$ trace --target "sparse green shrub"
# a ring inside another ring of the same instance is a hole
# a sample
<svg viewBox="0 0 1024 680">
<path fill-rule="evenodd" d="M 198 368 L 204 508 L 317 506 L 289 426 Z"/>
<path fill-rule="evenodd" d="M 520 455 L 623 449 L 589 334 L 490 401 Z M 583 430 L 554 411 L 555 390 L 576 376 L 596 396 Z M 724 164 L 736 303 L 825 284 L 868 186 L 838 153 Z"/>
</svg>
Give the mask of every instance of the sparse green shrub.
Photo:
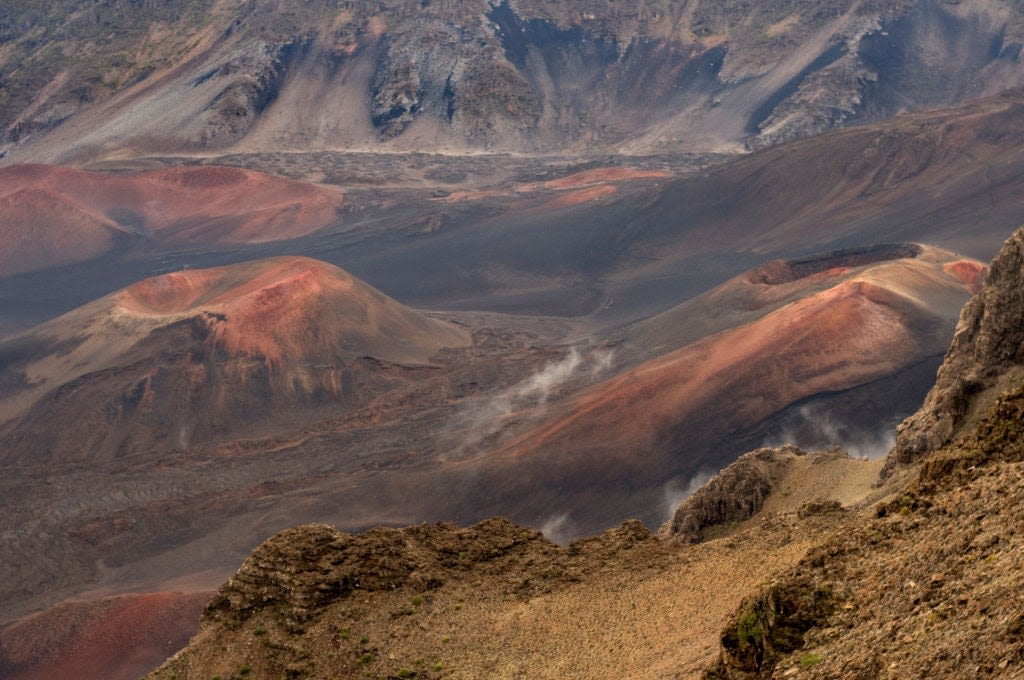
<svg viewBox="0 0 1024 680">
<path fill-rule="evenodd" d="M 403 668 L 398 671 L 398 678 L 408 678 L 413 676 L 413 671 L 407 668 Z"/>
<path fill-rule="evenodd" d="M 343 639 L 349 639 L 350 635 L 350 629 L 347 627 L 343 627 L 338 630 L 339 636 Z"/>
<path fill-rule="evenodd" d="M 253 635 L 258 637 L 261 636 L 266 635 L 267 631 L 265 628 L 261 627 L 256 627 L 253 631 Z"/>
<path fill-rule="evenodd" d="M 441 664 L 437 663 L 432 666 L 432 670 L 435 672 L 440 672 L 443 668 Z"/>
<path fill-rule="evenodd" d="M 801 657 L 799 662 L 800 668 L 809 668 L 818 664 L 822 661 L 822 657 L 818 654 L 812 652 L 808 652 Z"/>
<path fill-rule="evenodd" d="M 417 595 L 413 597 L 411 601 L 413 605 L 413 606 L 418 607 L 422 605 L 423 601 L 422 597 Z"/>
<path fill-rule="evenodd" d="M 247 664 L 243 663 L 238 670 L 239 675 L 244 676 L 248 676 L 252 671 L 251 667 Z"/>
<path fill-rule="evenodd" d="M 738 639 L 741 644 L 748 643 L 760 639 L 764 636 L 764 630 L 760 623 L 757 613 L 751 609 L 743 613 L 739 618 L 737 625 L 737 635 Z"/>
</svg>

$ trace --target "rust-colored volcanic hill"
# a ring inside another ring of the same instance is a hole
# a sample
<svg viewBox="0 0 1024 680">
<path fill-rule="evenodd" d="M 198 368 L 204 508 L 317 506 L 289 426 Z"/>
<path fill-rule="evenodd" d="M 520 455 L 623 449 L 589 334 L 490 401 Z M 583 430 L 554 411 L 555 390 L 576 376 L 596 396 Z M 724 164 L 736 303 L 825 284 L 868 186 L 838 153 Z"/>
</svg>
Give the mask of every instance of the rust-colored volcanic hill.
<svg viewBox="0 0 1024 680">
<path fill-rule="evenodd" d="M 0 270 L 6 275 L 89 259 L 136 240 L 151 240 L 172 244 L 248 244 L 289 239 L 309 234 L 337 220 L 343 197 L 338 189 L 298 182 L 243 169 L 209 166 L 184 166 L 131 174 L 110 174 L 43 165 L 17 165 L 0 168 Z"/>
<path fill-rule="evenodd" d="M 568 508 L 567 488 L 583 495 L 591 484 L 609 523 L 616 515 L 615 489 L 630 488 L 629 495 L 648 484 L 653 488 L 675 474 L 681 484 L 701 471 L 716 471 L 745 446 L 755 445 L 809 399 L 839 393 L 868 419 L 892 417 L 895 401 L 880 396 L 914 392 L 922 380 L 927 385 L 951 335 L 956 312 L 978 286 L 984 265 L 935 248 L 905 245 L 845 251 L 814 259 L 772 263 L 747 273 L 676 309 L 625 330 L 621 351 L 626 357 L 634 344 L 662 347 L 659 354 L 564 401 L 543 424 L 509 441 L 490 458 L 494 478 L 519 479 L 535 487 L 535 498 L 548 493 L 553 504 Z M 688 335 L 684 324 L 696 319 L 698 339 L 684 346 L 666 347 L 669 338 Z M 637 502 L 622 499 L 619 513 L 637 512 Z M 884 385 L 890 380 L 903 380 L 898 391 Z"/>
<path fill-rule="evenodd" d="M 257 432 L 294 418 L 297 405 L 310 410 L 360 405 L 382 390 L 382 384 L 403 380 L 402 370 L 387 367 L 424 365 L 440 348 L 469 344 L 468 333 L 451 324 L 412 311 L 333 266 L 309 258 L 283 257 L 211 269 L 182 271 L 147 279 L 52 321 L 1 346 L 6 365 L 0 412 L 6 422 L 3 459 L 34 463 L 88 456 L 110 457 L 130 453 L 185 449 L 197 442 Z M 68 424 L 57 431 L 50 426 L 54 421 Z"/>
</svg>

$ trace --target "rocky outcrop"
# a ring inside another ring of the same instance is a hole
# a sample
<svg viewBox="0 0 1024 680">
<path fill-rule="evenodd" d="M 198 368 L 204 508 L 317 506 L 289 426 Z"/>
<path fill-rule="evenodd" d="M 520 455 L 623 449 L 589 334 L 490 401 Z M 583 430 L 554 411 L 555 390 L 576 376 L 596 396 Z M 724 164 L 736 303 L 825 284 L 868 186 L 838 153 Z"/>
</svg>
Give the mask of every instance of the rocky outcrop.
<svg viewBox="0 0 1024 680">
<path fill-rule="evenodd" d="M 762 448 L 745 454 L 698 490 L 677 508 L 671 520 L 660 529 L 661 536 L 685 543 L 697 543 L 704 539 L 708 530 L 714 527 L 748 519 L 761 509 L 767 496 L 772 491 L 776 468 L 791 458 L 807 454 L 793 445 L 777 448 Z"/>
<path fill-rule="evenodd" d="M 816 588 L 806 575 L 789 580 L 772 583 L 744 602 L 734 622 L 721 634 L 720 660 L 705 673 L 703 680 L 751 680 L 769 676 L 774 660 L 801 647 L 806 632 L 821 622 L 834 608 L 832 594 L 827 588 Z"/>
<path fill-rule="evenodd" d="M 575 580 L 581 572 L 654 539 L 639 521 L 630 521 L 599 536 L 579 541 L 566 550 L 550 542 L 538 531 L 522 527 L 502 518 L 493 518 L 462 530 L 449 523 L 427 524 L 398 529 L 378 527 L 353 536 L 326 525 L 306 525 L 282 531 L 259 546 L 205 608 L 204 626 L 237 627 L 258 613 L 269 609 L 289 630 L 300 631 L 331 603 L 354 594 L 405 589 L 417 594 L 435 590 L 451 580 L 467 579 L 466 572 L 505 579 L 524 595 L 545 586 L 545 582 Z"/>
<path fill-rule="evenodd" d="M 263 111 L 276 99 L 291 64 L 310 45 L 308 40 L 300 38 L 278 44 L 256 43 L 211 70 L 200 75 L 196 80 L 197 85 L 209 79 L 218 79 L 224 83 L 222 88 L 208 104 L 200 117 L 200 127 L 197 133 L 201 146 L 214 147 L 227 145 L 245 136 Z"/>
<path fill-rule="evenodd" d="M 952 343 L 937 376 L 935 385 L 929 393 L 922 408 L 898 427 L 895 444 L 882 475 L 891 475 L 897 468 L 914 462 L 952 441 L 966 421 L 973 405 L 988 392 L 1003 390 L 1003 384 L 1024 368 L 1024 227 L 1009 239 L 991 264 L 984 287 L 963 309 Z"/>
<path fill-rule="evenodd" d="M 1019 385 L 998 400 L 966 435 L 923 462 L 919 477 L 865 514 L 848 516 L 852 521 L 808 553 L 801 563 L 748 598 L 721 633 L 718 659 L 705 670 L 705 680 L 745 680 L 794 677 L 820 679 L 835 678 L 931 677 L 951 680 L 966 677 L 1019 677 L 1024 616 L 1016 594 L 1024 587 L 1024 540 L 1016 529 L 1024 515 L 1024 419 L 1024 388 Z"/>
</svg>

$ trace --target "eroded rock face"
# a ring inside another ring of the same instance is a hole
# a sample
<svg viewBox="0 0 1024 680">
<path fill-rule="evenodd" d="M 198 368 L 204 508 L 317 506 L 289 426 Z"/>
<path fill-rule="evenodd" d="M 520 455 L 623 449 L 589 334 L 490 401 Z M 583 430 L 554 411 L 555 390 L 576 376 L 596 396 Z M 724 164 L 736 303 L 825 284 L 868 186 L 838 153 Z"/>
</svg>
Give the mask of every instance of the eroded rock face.
<svg viewBox="0 0 1024 680">
<path fill-rule="evenodd" d="M 321 524 L 305 525 L 282 531 L 260 545 L 206 607 L 203 625 L 237 627 L 262 610 L 274 610 L 286 627 L 297 632 L 333 602 L 359 591 L 366 593 L 404 588 L 414 592 L 432 591 L 470 570 L 479 575 L 496 574 L 526 590 L 543 586 L 545 579 L 574 579 L 582 565 L 592 565 L 654 539 L 651 533 L 635 519 L 594 538 L 581 540 L 566 549 L 549 542 L 539 531 L 521 527 L 503 518 L 493 518 L 460 530 L 450 523 L 426 524 L 400 529 L 378 527 L 354 536 Z"/>
<path fill-rule="evenodd" d="M 807 455 L 805 451 L 793 446 L 785 446 L 778 448 L 762 448 L 745 454 L 702 487 L 679 506 L 670 521 L 661 528 L 660 535 L 685 543 L 697 543 L 704 539 L 706 531 L 712 527 L 748 519 L 759 511 L 772 488 L 772 469 L 791 457 Z"/>
<path fill-rule="evenodd" d="M 88 131 L 69 148 L 65 137 L 42 144 L 60 154 L 93 155 L 98 144 L 131 141 L 134 148 L 193 150 L 228 147 L 241 141 L 269 148 L 401 146 L 403 137 L 421 150 L 462 146 L 510 150 L 622 150 L 657 154 L 669 148 L 702 151 L 762 147 L 814 134 L 849 122 L 888 118 L 900 112 L 965 101 L 1024 84 L 1024 21 L 1019 6 L 1007 0 L 860 2 L 833 0 L 802 4 L 730 0 L 693 6 L 686 3 L 554 3 L 541 0 L 342 3 L 317 0 L 295 4 L 251 3 L 212 12 L 209 0 L 183 0 L 176 11 L 120 0 L 87 15 L 55 9 L 50 15 L 17 8 L 0 17 L 0 39 L 7 38 L 8 62 L 32 67 L 0 70 L 0 87 L 8 94 L 0 105 L 0 145 L 11 151 L 76 120 Z M 116 100 L 142 81 L 146 92 Z M 76 53 L 75 65 L 54 55 Z M 97 115 L 94 105 L 111 105 Z"/>
<path fill-rule="evenodd" d="M 992 263 L 983 290 L 965 305 L 950 348 L 921 410 L 906 420 L 898 427 L 895 445 L 882 475 L 890 475 L 897 467 L 917 461 L 938 448 L 951 442 L 964 423 L 976 395 L 998 387 L 1004 377 L 1020 369 L 1024 363 L 1024 227 L 1009 239 Z"/>
</svg>

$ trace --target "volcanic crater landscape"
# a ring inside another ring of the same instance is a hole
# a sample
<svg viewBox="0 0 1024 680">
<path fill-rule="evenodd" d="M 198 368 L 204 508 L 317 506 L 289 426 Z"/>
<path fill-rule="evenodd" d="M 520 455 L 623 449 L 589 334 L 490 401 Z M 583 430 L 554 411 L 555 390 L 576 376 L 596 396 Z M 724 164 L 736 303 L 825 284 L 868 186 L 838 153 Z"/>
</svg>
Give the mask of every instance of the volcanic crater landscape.
<svg viewBox="0 0 1024 680">
<path fill-rule="evenodd" d="M 1024 671 L 1015 499 L 1020 492 L 1021 232 L 1007 238 L 1024 220 L 1024 13 L 1005 0 L 549 2 L 528 0 L 424 2 L 60 0 L 0 8 L 0 678 L 515 678 L 1019 677 Z"/>
</svg>

